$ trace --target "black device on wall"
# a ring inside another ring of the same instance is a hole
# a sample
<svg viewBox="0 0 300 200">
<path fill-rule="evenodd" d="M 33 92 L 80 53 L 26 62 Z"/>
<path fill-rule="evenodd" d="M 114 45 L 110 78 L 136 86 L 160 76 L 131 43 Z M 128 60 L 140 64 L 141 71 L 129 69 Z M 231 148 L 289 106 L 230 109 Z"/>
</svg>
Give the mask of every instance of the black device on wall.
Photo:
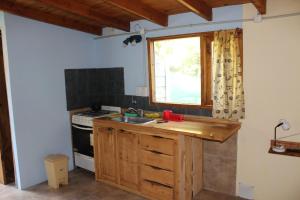
<svg viewBox="0 0 300 200">
<path fill-rule="evenodd" d="M 65 69 L 65 82 L 66 92 L 67 106 L 67 110 L 69 110 L 86 107 L 90 107 L 96 104 L 100 105 L 106 102 L 108 97 L 113 97 L 124 96 L 124 69 L 121 67 L 117 68 L 101 68 L 79 69 Z"/>
</svg>

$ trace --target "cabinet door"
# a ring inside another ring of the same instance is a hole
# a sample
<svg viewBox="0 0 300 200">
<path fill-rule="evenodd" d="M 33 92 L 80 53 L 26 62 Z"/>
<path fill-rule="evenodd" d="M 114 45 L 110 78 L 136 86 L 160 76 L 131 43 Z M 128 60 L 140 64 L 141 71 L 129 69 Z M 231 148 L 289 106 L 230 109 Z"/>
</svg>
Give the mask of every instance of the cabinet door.
<svg viewBox="0 0 300 200">
<path fill-rule="evenodd" d="M 118 130 L 117 134 L 117 138 L 118 160 L 119 168 L 120 184 L 126 187 L 133 189 L 137 189 L 138 187 L 138 153 L 137 155 L 138 149 L 138 137 L 135 133 L 128 131 L 122 130 Z"/>
<path fill-rule="evenodd" d="M 114 129 L 112 128 L 106 128 L 102 127 L 98 129 L 98 136 L 99 152 L 100 156 L 99 161 L 99 173 L 100 179 L 116 182 L 117 178 L 116 163 L 116 148 L 115 144 L 116 134 Z"/>
</svg>

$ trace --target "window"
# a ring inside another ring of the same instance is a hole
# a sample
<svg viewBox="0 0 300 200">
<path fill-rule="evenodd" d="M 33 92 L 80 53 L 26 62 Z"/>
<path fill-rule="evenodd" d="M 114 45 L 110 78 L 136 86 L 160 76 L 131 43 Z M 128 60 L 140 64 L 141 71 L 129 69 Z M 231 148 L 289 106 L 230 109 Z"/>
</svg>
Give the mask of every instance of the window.
<svg viewBox="0 0 300 200">
<path fill-rule="evenodd" d="M 211 46 L 213 35 L 213 33 L 201 33 L 199 34 L 194 34 L 173 36 L 156 38 L 148 38 L 149 75 L 150 85 L 150 99 L 152 104 L 166 104 L 174 106 L 191 106 L 207 108 L 211 108 L 212 104 L 211 95 Z"/>
</svg>

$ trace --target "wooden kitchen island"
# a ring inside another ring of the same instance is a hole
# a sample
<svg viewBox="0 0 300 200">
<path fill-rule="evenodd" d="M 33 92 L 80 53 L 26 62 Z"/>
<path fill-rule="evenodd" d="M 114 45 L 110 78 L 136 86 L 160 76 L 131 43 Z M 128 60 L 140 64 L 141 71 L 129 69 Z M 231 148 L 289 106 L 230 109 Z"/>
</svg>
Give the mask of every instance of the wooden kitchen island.
<svg viewBox="0 0 300 200">
<path fill-rule="evenodd" d="M 237 133 L 240 128 L 240 123 L 226 120 L 221 120 L 204 117 L 190 117 L 186 116 L 184 122 L 178 122 L 158 123 L 154 122 L 143 125 L 137 125 L 113 121 L 108 118 L 100 118 L 94 120 L 94 151 L 96 180 L 106 183 L 151 199 L 169 200 L 173 199 L 190 200 L 202 190 L 203 180 L 203 139 L 219 142 L 223 142 L 233 135 Z"/>
</svg>

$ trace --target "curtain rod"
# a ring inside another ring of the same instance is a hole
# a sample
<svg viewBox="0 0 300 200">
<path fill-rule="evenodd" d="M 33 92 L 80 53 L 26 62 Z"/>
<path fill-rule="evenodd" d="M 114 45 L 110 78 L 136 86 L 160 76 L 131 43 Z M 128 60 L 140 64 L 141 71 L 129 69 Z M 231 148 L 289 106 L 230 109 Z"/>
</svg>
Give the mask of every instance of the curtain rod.
<svg viewBox="0 0 300 200">
<path fill-rule="evenodd" d="M 225 24 L 232 23 L 245 22 L 254 21 L 254 19 L 252 18 L 247 18 L 249 19 L 244 19 L 228 20 L 211 22 L 207 22 L 194 24 L 181 25 L 168 27 L 162 28 L 158 28 L 149 30 L 145 30 L 145 34 L 153 32 L 168 30 L 171 30 L 181 28 L 188 28 L 202 26 L 212 25 Z M 268 16 L 262 17 L 262 20 L 267 20 L 281 18 L 291 17 L 300 15 L 300 12 L 295 12 L 297 13 L 285 14 L 280 15 Z M 103 36 L 99 36 L 94 38 L 95 40 L 107 38 L 122 36 L 127 36 L 135 34 L 140 34 L 139 30 L 134 32 L 129 32 L 117 34 Z"/>
</svg>

